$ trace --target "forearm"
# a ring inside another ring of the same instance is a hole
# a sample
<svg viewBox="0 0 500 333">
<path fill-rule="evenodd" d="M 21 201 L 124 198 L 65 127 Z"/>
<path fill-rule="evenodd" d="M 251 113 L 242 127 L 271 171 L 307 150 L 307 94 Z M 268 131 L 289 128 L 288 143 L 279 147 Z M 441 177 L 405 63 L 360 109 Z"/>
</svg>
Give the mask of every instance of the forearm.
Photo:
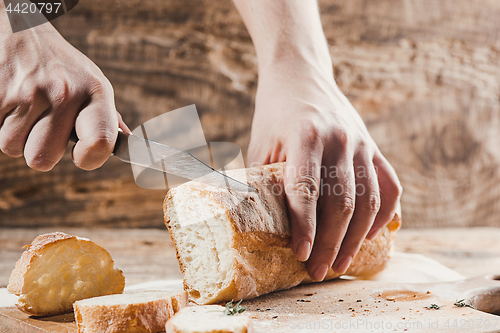
<svg viewBox="0 0 500 333">
<path fill-rule="evenodd" d="M 268 70 L 291 65 L 296 66 L 318 66 L 321 71 L 332 72 L 332 66 L 327 44 L 321 24 L 316 0 L 234 0 L 239 11 L 252 38 L 257 54 L 259 65 L 259 75 Z"/>
</svg>

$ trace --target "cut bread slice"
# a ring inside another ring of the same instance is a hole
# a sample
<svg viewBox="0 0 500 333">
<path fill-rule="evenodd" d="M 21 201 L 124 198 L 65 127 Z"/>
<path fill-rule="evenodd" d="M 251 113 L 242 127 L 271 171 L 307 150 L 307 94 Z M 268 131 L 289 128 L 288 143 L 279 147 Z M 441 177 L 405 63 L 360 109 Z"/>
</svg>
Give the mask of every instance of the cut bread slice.
<svg viewBox="0 0 500 333">
<path fill-rule="evenodd" d="M 228 175 L 239 180 L 247 180 L 250 186 L 256 188 L 255 192 L 245 193 L 212 186 L 194 181 L 189 182 L 172 189 L 168 192 L 164 202 L 164 212 L 165 222 L 176 248 L 180 268 L 184 276 L 184 286 L 191 300 L 198 304 L 210 304 L 229 301 L 233 299 L 249 299 L 274 291 L 290 288 L 302 283 L 310 282 L 305 263 L 296 260 L 291 249 L 291 232 L 284 190 L 284 162 L 250 169 L 226 171 Z M 346 274 L 361 277 L 372 275 L 382 270 L 390 255 L 396 232 L 402 223 L 397 213 L 389 224 L 372 240 L 365 240 L 360 250 L 353 260 Z M 332 279 L 341 275 L 330 268 L 325 279 Z"/>
<path fill-rule="evenodd" d="M 164 330 L 166 322 L 170 318 L 183 307 L 187 306 L 188 301 L 186 292 L 181 290 L 179 291 L 138 291 L 116 295 L 102 296 L 78 301 L 74 303 L 75 318 L 78 328 L 78 333 L 95 333 L 132 332 L 136 333 L 149 332 L 158 332 Z"/>
<path fill-rule="evenodd" d="M 248 333 L 253 331 L 250 317 L 245 314 L 240 314 L 228 315 L 224 312 L 225 307 L 217 305 L 206 305 L 204 306 L 190 306 L 182 309 L 172 318 L 166 324 L 166 333 Z"/>
<path fill-rule="evenodd" d="M 122 293 L 125 285 L 125 281 L 122 271 L 114 267 L 114 263 L 110 255 L 106 250 L 87 239 L 69 235 L 59 232 L 37 236 L 32 243 L 17 262 L 9 280 L 8 291 L 20 296 L 16 304 L 19 309 L 27 313 L 38 316 L 46 316 L 72 312 L 74 301 L 97 296 Z"/>
</svg>

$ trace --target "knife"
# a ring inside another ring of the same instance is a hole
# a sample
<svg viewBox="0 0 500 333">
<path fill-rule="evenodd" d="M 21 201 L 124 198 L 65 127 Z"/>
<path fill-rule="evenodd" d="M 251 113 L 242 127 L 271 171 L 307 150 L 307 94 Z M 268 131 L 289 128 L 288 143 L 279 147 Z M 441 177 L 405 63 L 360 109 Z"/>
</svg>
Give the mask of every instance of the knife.
<svg viewBox="0 0 500 333">
<path fill-rule="evenodd" d="M 256 190 L 253 187 L 228 176 L 224 173 L 217 170 L 206 164 L 188 152 L 171 147 L 163 144 L 126 133 L 120 130 L 112 154 L 124 162 L 137 165 L 182 177 L 190 180 L 194 180 L 211 185 L 232 190 L 247 192 L 252 192 Z M 74 128 L 69 140 L 76 143 L 78 139 Z"/>
</svg>

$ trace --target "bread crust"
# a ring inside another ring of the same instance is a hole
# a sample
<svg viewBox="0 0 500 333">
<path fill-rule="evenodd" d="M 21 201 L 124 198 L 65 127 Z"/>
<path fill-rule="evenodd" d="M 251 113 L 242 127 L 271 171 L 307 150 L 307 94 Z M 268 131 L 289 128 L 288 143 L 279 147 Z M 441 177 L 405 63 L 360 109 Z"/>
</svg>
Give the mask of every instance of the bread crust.
<svg viewBox="0 0 500 333">
<path fill-rule="evenodd" d="M 164 212 L 165 222 L 175 246 L 180 268 L 185 276 L 184 285 L 190 296 L 200 291 L 196 286 L 196 281 L 186 279 L 186 263 L 180 254 L 181 243 L 177 238 L 176 229 L 171 227 L 177 223 L 177 216 L 173 202 L 176 195 L 182 192 L 190 194 L 194 197 L 208 196 L 213 204 L 222 208 L 230 221 L 232 239 L 231 250 L 234 258 L 232 263 L 233 271 L 232 280 L 219 290 L 217 294 L 211 297 L 190 297 L 195 302 L 201 304 L 210 304 L 239 299 L 250 299 L 273 291 L 291 288 L 299 284 L 312 282 L 308 275 L 305 263 L 296 260 L 291 249 L 291 233 L 284 190 L 284 162 L 260 167 L 227 172 L 230 176 L 242 180 L 246 177 L 247 183 L 258 191 L 247 194 L 228 190 L 193 181 L 182 185 L 169 191 L 164 202 Z M 365 240 L 360 250 L 353 260 L 346 274 L 361 277 L 372 275 L 382 270 L 390 255 L 396 232 L 401 224 L 400 213 L 372 240 Z M 341 276 L 330 268 L 325 279 L 328 280 Z"/>
<path fill-rule="evenodd" d="M 143 333 L 164 331 L 166 322 L 171 317 L 188 303 L 187 295 L 185 291 L 179 291 L 179 293 L 163 298 L 141 303 L 122 304 L 114 305 L 91 305 L 85 304 L 85 301 L 78 301 L 73 304 L 75 314 L 75 318 L 79 333 L 95 333 L 130 332 Z M 136 293 L 147 293 L 151 291 L 144 291 Z M 127 293 L 119 296 L 127 297 Z"/>
<path fill-rule="evenodd" d="M 88 242 L 108 256 L 112 262 L 110 254 L 103 248 L 94 243 L 88 239 L 67 234 L 60 232 L 55 232 L 37 236 L 30 245 L 25 246 L 26 250 L 23 253 L 21 257 L 16 263 L 15 267 L 11 274 L 7 290 L 11 293 L 21 296 L 27 292 L 26 285 L 32 285 L 32 281 L 27 281 L 28 273 L 37 260 L 44 260 L 43 255 L 45 252 L 53 247 L 61 245 L 61 242 L 71 241 L 71 240 Z M 15 305 L 20 310 L 31 315 L 38 316 L 48 316 L 71 312 L 72 309 L 71 304 L 66 307 L 61 307 L 52 311 L 44 310 L 37 310 L 31 307 L 30 304 L 21 302 L 21 297 Z M 125 281 L 122 271 L 115 268 L 117 276 L 120 277 L 120 282 L 113 286 L 113 293 L 119 293 L 123 292 Z"/>
<path fill-rule="evenodd" d="M 65 239 L 75 238 L 77 237 L 60 232 L 56 232 L 48 234 L 40 235 L 35 238 L 30 245 L 27 245 L 23 248 L 28 248 L 22 254 L 21 258 L 16 262 L 15 267 L 11 274 L 7 288 L 9 292 L 19 296 L 22 294 L 24 283 L 24 277 L 31 264 L 39 255 L 39 251 L 56 242 Z"/>
</svg>

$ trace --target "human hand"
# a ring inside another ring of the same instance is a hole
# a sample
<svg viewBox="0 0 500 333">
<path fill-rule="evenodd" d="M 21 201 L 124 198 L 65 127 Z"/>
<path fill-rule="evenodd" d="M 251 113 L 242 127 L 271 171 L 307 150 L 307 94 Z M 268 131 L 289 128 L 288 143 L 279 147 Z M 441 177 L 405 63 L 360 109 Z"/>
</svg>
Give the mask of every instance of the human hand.
<svg viewBox="0 0 500 333">
<path fill-rule="evenodd" d="M 0 112 L 0 150 L 7 155 L 13 157 L 24 157 L 28 166 L 36 170 L 43 171 L 51 170 L 59 161 L 66 150 L 71 131 L 75 127 L 79 140 L 73 148 L 73 160 L 76 166 L 86 170 L 90 170 L 100 167 L 112 153 L 116 139 L 118 128 L 129 131 L 115 108 L 113 90 L 111 84 L 96 65 L 84 55 L 64 40 L 62 36 L 48 23 L 12 34 L 3 16 L 0 23 Z"/>
<path fill-rule="evenodd" d="M 312 279 L 319 281 L 324 278 L 329 267 L 339 274 L 346 271 L 365 238 L 372 238 L 393 218 L 402 190 L 395 171 L 382 154 L 368 132 L 360 116 L 335 84 L 330 64 L 308 63 L 285 60 L 259 71 L 259 82 L 248 158 L 251 166 L 286 161 L 285 176 L 285 187 L 292 233 L 292 248 L 298 260 L 307 261 L 308 272 Z"/>
</svg>

